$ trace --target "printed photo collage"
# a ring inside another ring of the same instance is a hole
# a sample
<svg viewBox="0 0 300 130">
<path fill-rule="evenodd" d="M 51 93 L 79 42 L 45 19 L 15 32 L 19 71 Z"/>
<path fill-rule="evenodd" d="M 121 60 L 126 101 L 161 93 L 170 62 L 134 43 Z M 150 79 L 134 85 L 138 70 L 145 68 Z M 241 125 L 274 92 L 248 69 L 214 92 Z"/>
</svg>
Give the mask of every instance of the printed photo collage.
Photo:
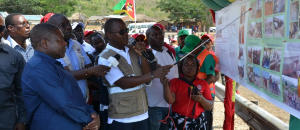
<svg viewBox="0 0 300 130">
<path fill-rule="evenodd" d="M 285 48 L 283 62 L 282 80 L 283 94 L 283 102 L 289 106 L 297 110 L 300 110 L 300 99 L 298 95 L 298 91 L 297 90 L 299 86 L 300 68 L 300 42 L 288 42 L 285 44 Z"/>
<path fill-rule="evenodd" d="M 263 90 L 264 92 L 280 101 L 283 100 L 282 93 L 283 95 L 282 88 L 280 71 L 281 73 L 282 53 L 283 49 L 279 46 L 283 46 L 282 42 L 286 35 L 285 19 L 286 19 L 286 0 L 252 0 L 249 7 L 253 9 L 252 10 L 248 18 L 248 31 L 246 47 L 247 62 L 246 67 L 246 72 L 247 76 L 245 76 L 247 81 L 251 84 L 259 89 Z M 278 39 L 275 43 L 273 39 Z"/>
</svg>

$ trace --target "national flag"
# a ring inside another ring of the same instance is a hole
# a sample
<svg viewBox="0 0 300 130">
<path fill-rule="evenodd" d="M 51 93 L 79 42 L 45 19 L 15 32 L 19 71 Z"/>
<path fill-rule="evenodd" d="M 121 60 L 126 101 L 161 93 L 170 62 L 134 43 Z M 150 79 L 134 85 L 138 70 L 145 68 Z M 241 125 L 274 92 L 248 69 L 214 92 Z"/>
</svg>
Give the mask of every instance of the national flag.
<svg viewBox="0 0 300 130">
<path fill-rule="evenodd" d="M 135 1 L 133 0 L 121 0 L 118 4 L 113 7 L 114 13 L 119 14 L 126 13 L 133 21 L 135 18 Z"/>
</svg>

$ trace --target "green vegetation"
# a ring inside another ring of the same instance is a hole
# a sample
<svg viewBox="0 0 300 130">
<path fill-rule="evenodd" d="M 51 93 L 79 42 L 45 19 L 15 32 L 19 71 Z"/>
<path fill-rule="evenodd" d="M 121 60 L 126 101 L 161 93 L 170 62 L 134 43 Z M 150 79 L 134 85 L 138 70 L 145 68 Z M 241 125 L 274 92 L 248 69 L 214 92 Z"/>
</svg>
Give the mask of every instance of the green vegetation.
<svg viewBox="0 0 300 130">
<path fill-rule="evenodd" d="M 201 24 L 202 25 L 208 27 L 212 25 L 212 19 L 210 15 L 209 10 L 200 0 L 160 0 L 159 3 L 158 7 L 162 9 L 164 11 L 169 13 L 169 18 L 171 21 L 178 22 L 187 22 L 191 21 L 200 22 Z"/>
<path fill-rule="evenodd" d="M 61 13 L 70 16 L 75 12 L 79 12 L 88 16 L 99 15 L 97 16 L 110 15 L 114 13 L 112 9 L 120 0 L 0 0 L 0 11 L 6 11 L 10 13 L 36 14 L 41 14 L 43 15 L 49 12 Z M 199 22 L 203 26 L 210 27 L 212 22 L 210 14 L 207 7 L 206 8 L 200 0 L 136 0 L 136 6 L 137 14 L 144 14 L 150 17 L 154 18 L 158 20 L 167 20 L 173 22 L 188 22 L 190 21 L 195 22 Z"/>
<path fill-rule="evenodd" d="M 41 14 L 43 15 L 49 12 L 61 13 L 64 14 L 69 15 L 76 10 L 72 7 L 74 6 L 78 3 L 77 2 L 72 0 L 0 0 L 0 10 L 2 11 L 6 11 L 9 13 L 13 13 L 32 14 Z"/>
</svg>

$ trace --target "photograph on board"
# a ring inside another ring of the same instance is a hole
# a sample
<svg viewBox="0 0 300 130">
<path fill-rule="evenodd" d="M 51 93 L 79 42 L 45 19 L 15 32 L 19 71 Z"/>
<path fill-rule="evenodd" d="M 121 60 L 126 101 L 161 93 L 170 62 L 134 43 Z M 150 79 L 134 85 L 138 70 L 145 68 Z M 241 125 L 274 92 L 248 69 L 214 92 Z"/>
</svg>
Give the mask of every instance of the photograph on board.
<svg viewBox="0 0 300 130">
<path fill-rule="evenodd" d="M 265 16 L 272 15 L 273 13 L 273 0 L 265 0 Z"/>
<path fill-rule="evenodd" d="M 247 56 L 248 54 L 248 59 L 247 61 L 251 63 L 253 63 L 259 65 L 260 65 L 261 48 L 260 46 L 250 46 L 249 48 L 248 46 Z"/>
<path fill-rule="evenodd" d="M 269 17 L 265 19 L 264 22 L 264 36 L 267 38 L 271 38 L 272 37 L 273 27 L 272 29 L 273 22 L 273 18 L 271 17 Z"/>
<path fill-rule="evenodd" d="M 255 22 L 251 22 L 250 24 L 249 22 L 248 31 L 248 35 L 249 37 L 254 38 L 255 36 L 256 27 L 256 23 Z"/>
<path fill-rule="evenodd" d="M 258 38 L 262 38 L 262 23 L 261 22 L 257 22 L 255 25 L 255 37 Z"/>
<path fill-rule="evenodd" d="M 280 71 L 281 55 L 281 51 L 279 49 L 271 48 L 264 48 L 262 63 L 262 66 L 267 69 L 273 70 L 278 72 Z"/>
<path fill-rule="evenodd" d="M 244 24 L 245 22 L 245 14 L 244 14 L 246 10 L 246 6 L 244 5 L 245 6 L 241 6 L 241 14 L 240 12 L 241 15 L 240 20 L 240 24 Z"/>
<path fill-rule="evenodd" d="M 257 0 L 256 3 L 255 8 L 256 6 L 255 10 L 256 16 L 255 14 L 256 18 L 261 18 L 262 14 L 263 3 L 262 0 Z"/>
<path fill-rule="evenodd" d="M 240 44 L 244 44 L 245 40 L 244 35 L 244 30 L 245 32 L 244 28 L 244 25 L 241 25 L 239 29 L 239 42 Z"/>
<path fill-rule="evenodd" d="M 297 110 L 300 110 L 300 96 L 299 98 L 297 90 L 298 88 L 298 80 L 293 78 L 288 77 L 283 75 L 282 78 L 283 82 L 282 80 L 283 92 L 283 102 L 289 106 Z"/>
<path fill-rule="evenodd" d="M 248 65 L 247 68 L 247 74 L 249 82 L 253 84 L 258 87 L 262 87 L 262 80 L 261 69 L 258 67 L 250 65 Z"/>
<path fill-rule="evenodd" d="M 275 14 L 279 13 L 283 13 L 285 10 L 285 0 L 274 0 L 273 13 Z"/>
<path fill-rule="evenodd" d="M 289 77 L 296 79 L 298 78 L 298 75 L 300 75 L 300 43 L 294 42 L 295 43 L 289 42 L 287 43 L 286 44 L 285 51 L 284 51 L 283 66 L 282 74 Z"/>
<path fill-rule="evenodd" d="M 299 10 L 299 1 L 295 1 L 291 3 L 290 8 L 290 21 L 295 22 L 298 20 Z"/>
<path fill-rule="evenodd" d="M 274 33 L 274 37 L 280 38 L 284 37 L 285 31 L 284 24 L 285 18 L 284 20 L 285 16 L 286 15 L 281 15 L 279 16 L 274 16 L 273 21 Z"/>
<path fill-rule="evenodd" d="M 299 30 L 298 26 L 298 22 L 292 22 L 291 24 L 290 22 L 289 33 L 289 38 L 292 39 L 296 39 L 299 31 L 298 28 Z"/>
</svg>

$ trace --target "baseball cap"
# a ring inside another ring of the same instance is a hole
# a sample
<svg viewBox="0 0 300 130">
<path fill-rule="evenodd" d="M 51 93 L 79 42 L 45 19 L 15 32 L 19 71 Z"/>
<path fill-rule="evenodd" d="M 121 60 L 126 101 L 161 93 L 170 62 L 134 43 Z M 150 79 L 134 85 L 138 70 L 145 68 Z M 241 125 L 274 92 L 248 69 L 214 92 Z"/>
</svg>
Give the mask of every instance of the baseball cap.
<svg viewBox="0 0 300 130">
<path fill-rule="evenodd" d="M 212 42 L 213 44 L 214 42 L 214 38 L 209 34 L 203 34 L 205 35 L 201 36 L 201 40 L 203 40 L 209 38 Z"/>
<path fill-rule="evenodd" d="M 158 27 L 162 30 L 163 30 L 164 32 L 165 28 L 162 24 L 158 23 L 157 23 L 152 26 L 157 26 Z"/>
<path fill-rule="evenodd" d="M 189 35 L 185 38 L 184 42 L 185 44 L 184 46 L 181 50 L 182 52 L 187 53 L 193 50 L 201 41 L 202 40 L 198 37 L 194 35 Z"/>
<path fill-rule="evenodd" d="M 94 33 L 94 31 L 85 31 L 84 33 L 84 37 L 86 37 Z"/>
<path fill-rule="evenodd" d="M 41 18 L 40 23 L 45 23 L 54 15 L 56 14 L 52 13 L 47 13 L 46 15 Z"/>
<path fill-rule="evenodd" d="M 141 38 L 145 40 L 146 36 L 145 38 L 145 35 L 136 33 L 137 34 L 134 34 L 130 37 L 134 37 L 132 38 L 137 39 L 137 37 L 143 37 Z"/>
<path fill-rule="evenodd" d="M 178 37 L 186 35 L 189 35 L 189 32 L 188 31 L 183 29 L 184 30 L 180 30 L 178 33 Z"/>
</svg>

